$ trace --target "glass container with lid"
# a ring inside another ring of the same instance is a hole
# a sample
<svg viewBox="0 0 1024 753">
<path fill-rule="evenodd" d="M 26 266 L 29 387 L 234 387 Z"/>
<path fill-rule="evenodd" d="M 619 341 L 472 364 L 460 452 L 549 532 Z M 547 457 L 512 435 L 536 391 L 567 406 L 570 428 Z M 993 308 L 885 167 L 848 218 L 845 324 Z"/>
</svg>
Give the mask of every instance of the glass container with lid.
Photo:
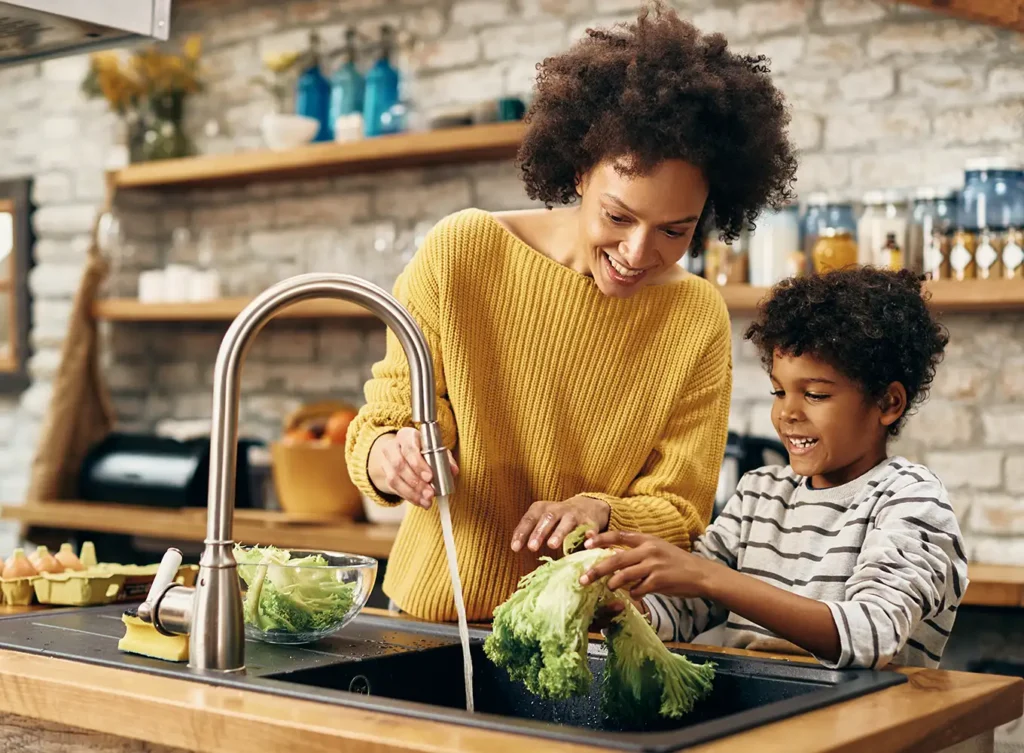
<svg viewBox="0 0 1024 753">
<path fill-rule="evenodd" d="M 863 196 L 864 209 L 857 223 L 858 254 L 860 263 L 884 267 L 890 265 L 889 253 L 886 249 L 888 236 L 893 234 L 896 243 L 901 249 L 906 246 L 909 220 L 905 193 L 895 190 L 869 192 Z"/>
<path fill-rule="evenodd" d="M 793 267 L 794 254 L 800 254 L 800 223 L 797 206 L 789 205 L 776 212 L 767 209 L 758 220 L 749 242 L 749 270 L 750 284 L 756 286 L 769 287 L 786 278 L 798 274 L 800 270 Z"/>
<path fill-rule="evenodd" d="M 951 251 L 951 265 L 955 279 L 964 279 L 971 276 L 968 271 L 961 272 L 960 267 L 974 267 L 978 278 L 989 279 L 1007 275 L 1016 276 L 1021 263 L 1015 231 L 1024 226 L 1024 164 L 1001 158 L 985 158 L 968 161 L 965 167 L 965 183 L 959 206 L 957 239 Z M 969 263 L 964 252 L 973 246 L 973 257 Z M 1002 258 L 1009 245 L 1006 264 Z"/>
<path fill-rule="evenodd" d="M 951 238 L 957 222 L 958 192 L 924 186 L 916 191 L 909 229 L 905 260 L 908 269 L 922 273 L 929 279 L 950 279 L 950 260 Z"/>
</svg>

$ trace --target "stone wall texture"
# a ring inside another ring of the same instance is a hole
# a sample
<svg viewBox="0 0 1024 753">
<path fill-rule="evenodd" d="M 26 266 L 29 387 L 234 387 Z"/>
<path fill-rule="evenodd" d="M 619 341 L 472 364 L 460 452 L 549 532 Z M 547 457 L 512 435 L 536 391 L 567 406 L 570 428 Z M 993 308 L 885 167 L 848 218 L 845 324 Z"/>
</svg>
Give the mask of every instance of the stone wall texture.
<svg viewBox="0 0 1024 753">
<path fill-rule="evenodd" d="M 798 191 L 826 189 L 857 195 L 868 189 L 956 183 L 969 156 L 1024 153 L 1024 37 L 889 2 L 866 0 L 688 0 L 675 5 L 703 29 L 723 31 L 737 48 L 770 56 L 774 75 L 793 106 L 792 134 L 801 151 Z M 169 261 L 211 258 L 222 271 L 227 295 L 250 295 L 284 276 L 311 270 L 344 270 L 389 286 L 428 226 L 448 212 L 472 205 L 494 210 L 529 206 L 511 163 L 494 163 L 219 190 L 123 194 L 117 203 L 126 239 L 109 291 L 133 296 L 139 271 Z M 386 20 L 413 36 L 409 88 L 414 104 L 426 112 L 497 96 L 528 94 L 537 61 L 574 41 L 587 27 L 631 18 L 639 5 L 633 0 L 363 0 L 329 1 L 178 0 L 174 34 L 203 33 L 209 88 L 190 103 L 190 124 L 203 153 L 224 153 L 261 147 L 259 121 L 272 105 L 266 94 L 247 82 L 267 53 L 300 47 L 313 27 L 334 47 L 350 23 L 371 35 Z M 0 498 L 7 504 L 21 500 L 92 225 L 104 194 L 103 172 L 115 140 L 116 124 L 102 102 L 84 100 L 78 89 L 88 61 L 78 56 L 0 72 L 0 177 L 33 176 L 37 266 L 33 273 L 32 385 L 21 394 L 0 396 Z M 950 486 L 977 560 L 1024 563 L 1024 326 L 1018 314 L 949 317 L 953 339 L 930 400 L 910 423 L 896 450 L 933 465 Z M 361 384 L 384 347 L 379 327 L 332 322 L 274 324 L 261 335 L 244 369 L 243 431 L 269 439 L 278 433 L 283 412 L 307 399 L 331 396 L 361 400 Z M 107 325 L 106 368 L 124 427 L 151 428 L 165 422 L 209 417 L 213 360 L 223 325 Z M 737 319 L 736 370 L 732 425 L 739 430 L 770 435 L 768 383 L 750 349 L 738 339 L 745 322 Z M 14 531 L 0 534 L 0 551 L 7 550 Z M 173 243 L 178 227 L 190 232 Z"/>
</svg>

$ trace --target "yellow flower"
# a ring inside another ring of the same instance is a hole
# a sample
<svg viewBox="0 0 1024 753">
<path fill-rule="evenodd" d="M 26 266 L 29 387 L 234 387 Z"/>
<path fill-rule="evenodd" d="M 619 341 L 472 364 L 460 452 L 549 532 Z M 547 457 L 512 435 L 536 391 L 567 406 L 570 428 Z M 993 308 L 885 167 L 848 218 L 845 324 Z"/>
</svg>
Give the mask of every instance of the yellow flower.
<svg viewBox="0 0 1024 753">
<path fill-rule="evenodd" d="M 183 46 L 184 55 L 187 60 L 194 62 L 198 60 L 201 54 L 202 48 L 202 41 L 200 36 L 196 35 L 191 35 L 186 40 Z"/>
</svg>

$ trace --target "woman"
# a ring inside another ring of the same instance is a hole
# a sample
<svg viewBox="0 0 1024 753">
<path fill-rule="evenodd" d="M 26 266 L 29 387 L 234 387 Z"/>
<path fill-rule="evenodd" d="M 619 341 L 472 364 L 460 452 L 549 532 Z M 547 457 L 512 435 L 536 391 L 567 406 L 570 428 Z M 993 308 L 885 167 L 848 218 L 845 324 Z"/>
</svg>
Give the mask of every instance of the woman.
<svg viewBox="0 0 1024 753">
<path fill-rule="evenodd" d="M 766 206 L 788 201 L 795 167 L 783 99 L 768 77 L 764 60 L 731 54 L 720 34 L 705 36 L 658 4 L 631 24 L 611 30 L 592 30 L 567 52 L 543 61 L 518 160 L 528 195 L 549 208 L 493 214 L 471 208 L 443 219 L 396 282 L 395 294 L 422 326 L 435 362 L 439 419 L 457 481 L 450 505 L 468 619 L 485 622 L 545 552 L 551 553 L 577 525 L 655 534 L 685 548 L 710 517 L 726 437 L 731 385 L 731 342 L 728 312 L 714 287 L 682 270 L 678 262 L 711 225 L 730 241 Z M 365 387 L 367 402 L 350 428 L 348 468 L 359 489 L 380 504 L 412 503 L 390 556 L 383 588 L 398 608 L 424 620 L 453 621 L 456 616 L 438 515 L 431 508 L 430 472 L 410 423 L 409 367 L 396 338 L 389 332 L 386 355 Z"/>
</svg>

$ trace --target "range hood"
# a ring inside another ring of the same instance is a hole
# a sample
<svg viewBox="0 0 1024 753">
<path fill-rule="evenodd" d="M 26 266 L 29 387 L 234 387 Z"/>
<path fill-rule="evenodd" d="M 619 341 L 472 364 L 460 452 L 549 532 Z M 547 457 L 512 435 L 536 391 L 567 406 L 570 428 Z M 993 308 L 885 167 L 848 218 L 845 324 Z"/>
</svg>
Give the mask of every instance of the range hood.
<svg viewBox="0 0 1024 753">
<path fill-rule="evenodd" d="M 170 30 L 171 0 L 0 0 L 0 68 L 63 56 L 132 44 L 140 41 L 167 40 Z"/>
</svg>

